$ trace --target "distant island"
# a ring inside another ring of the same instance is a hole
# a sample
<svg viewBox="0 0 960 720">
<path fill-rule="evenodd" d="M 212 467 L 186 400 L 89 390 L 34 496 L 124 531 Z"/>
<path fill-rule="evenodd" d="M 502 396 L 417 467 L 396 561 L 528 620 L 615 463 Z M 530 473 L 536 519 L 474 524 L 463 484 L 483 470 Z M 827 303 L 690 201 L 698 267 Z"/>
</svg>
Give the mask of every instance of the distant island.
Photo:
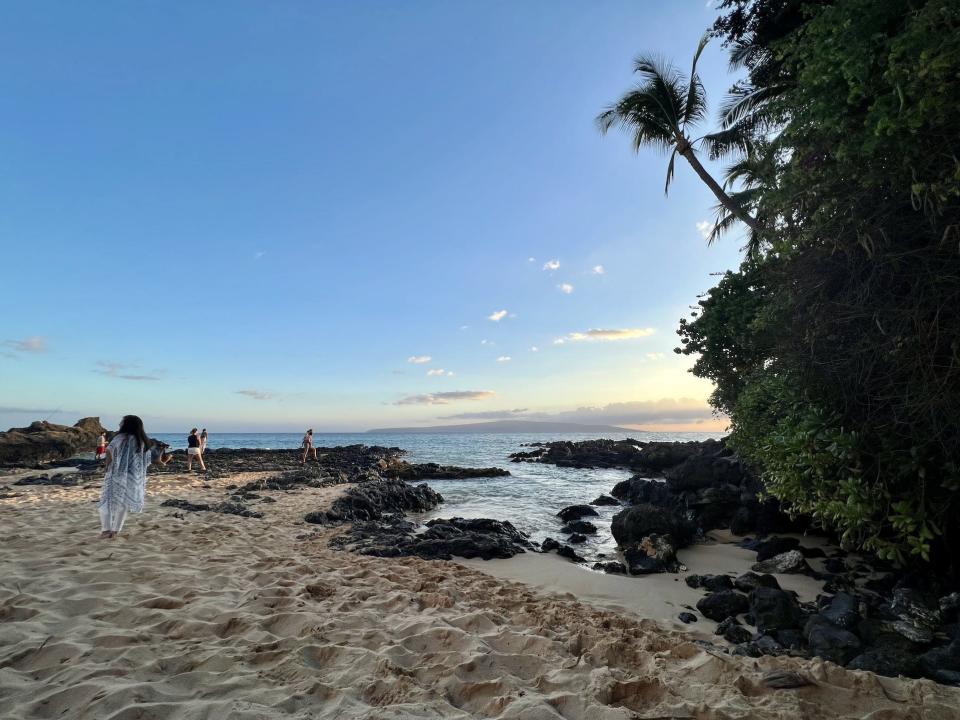
<svg viewBox="0 0 960 720">
<path fill-rule="evenodd" d="M 632 432 L 629 429 L 610 425 L 593 425 L 565 422 L 504 420 L 463 424 L 420 427 L 379 428 L 366 431 L 369 433 L 532 433 L 563 433 L 582 432 L 597 433 L 620 432 Z"/>
</svg>

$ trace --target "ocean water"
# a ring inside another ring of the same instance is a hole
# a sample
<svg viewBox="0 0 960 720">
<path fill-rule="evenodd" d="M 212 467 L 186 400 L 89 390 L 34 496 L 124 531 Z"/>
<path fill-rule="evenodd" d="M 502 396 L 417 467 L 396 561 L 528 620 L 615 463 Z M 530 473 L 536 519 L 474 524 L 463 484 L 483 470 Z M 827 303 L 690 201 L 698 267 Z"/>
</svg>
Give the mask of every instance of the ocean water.
<svg viewBox="0 0 960 720">
<path fill-rule="evenodd" d="M 631 475 L 628 471 L 613 469 L 575 469 L 535 463 L 512 463 L 509 454 L 525 449 L 524 444 L 560 440 L 574 441 L 598 438 L 596 434 L 572 433 L 500 433 L 478 434 L 436 433 L 422 434 L 323 433 L 314 435 L 316 447 L 359 444 L 399 447 L 409 452 L 404 458 L 410 462 L 432 462 L 469 467 L 499 467 L 511 471 L 511 476 L 462 480 L 431 480 L 425 481 L 445 498 L 439 509 L 416 517 L 423 521 L 438 517 L 486 517 L 509 521 L 539 542 L 550 536 L 562 541 L 567 537 L 558 533 L 562 524 L 556 516 L 557 511 L 569 505 L 588 503 Z M 301 433 L 210 434 L 208 447 L 290 449 L 300 448 Z M 586 518 L 598 526 L 599 532 L 577 550 L 591 561 L 605 555 L 612 559 L 615 553 L 615 544 L 610 533 L 610 519 L 621 508 L 602 506 L 596 508 L 600 518 Z M 635 431 L 630 433 L 608 433 L 601 436 L 613 439 L 633 438 L 642 441 L 675 441 L 700 440 L 720 436 L 715 433 L 680 432 L 661 433 Z M 178 449 L 186 446 L 186 435 L 156 434 L 157 438 Z"/>
</svg>

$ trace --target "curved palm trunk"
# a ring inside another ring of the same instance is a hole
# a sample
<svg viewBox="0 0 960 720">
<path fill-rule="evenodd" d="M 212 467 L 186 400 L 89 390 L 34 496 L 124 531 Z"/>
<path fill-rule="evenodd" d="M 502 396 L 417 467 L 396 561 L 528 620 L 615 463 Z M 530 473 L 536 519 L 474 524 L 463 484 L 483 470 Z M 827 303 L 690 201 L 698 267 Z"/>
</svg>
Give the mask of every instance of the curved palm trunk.
<svg viewBox="0 0 960 720">
<path fill-rule="evenodd" d="M 682 147 L 677 150 L 690 164 L 694 170 L 715 195 L 720 202 L 729 212 L 756 232 L 758 228 L 757 220 L 748 214 L 733 200 L 704 168 L 694 153 L 692 147 L 688 141 Z"/>
</svg>

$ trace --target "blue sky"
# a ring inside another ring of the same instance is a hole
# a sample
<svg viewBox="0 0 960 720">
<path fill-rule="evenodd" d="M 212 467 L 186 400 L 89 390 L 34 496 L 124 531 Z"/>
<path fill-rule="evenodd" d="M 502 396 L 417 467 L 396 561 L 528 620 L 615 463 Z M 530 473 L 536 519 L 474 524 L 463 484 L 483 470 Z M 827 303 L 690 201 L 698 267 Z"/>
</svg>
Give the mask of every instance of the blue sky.
<svg viewBox="0 0 960 720">
<path fill-rule="evenodd" d="M 0 289 L 0 426 L 15 426 L 47 415 L 56 423 L 96 414 L 111 422 L 124 413 L 142 414 L 152 431 L 175 431 L 201 424 L 213 430 L 346 430 L 523 415 L 676 427 L 711 418 L 705 404 L 710 385 L 688 374 L 689 358 L 674 356 L 676 322 L 721 271 L 738 264 L 740 243 L 735 236 L 708 248 L 696 224 L 710 218 L 713 198 L 685 163 L 679 163 L 669 199 L 662 194 L 666 159 L 653 152 L 632 153 L 626 136 L 599 136 L 593 118 L 632 84 L 631 61 L 641 50 L 662 53 L 686 70 L 697 40 L 716 14 L 700 0 L 685 2 L 383 2 L 8 2 L 0 32 L 0 238 L 4 259 Z M 700 64 L 713 109 L 731 82 L 722 48 L 714 41 Z M 624 335 L 590 335 L 590 329 L 629 331 Z"/>
</svg>

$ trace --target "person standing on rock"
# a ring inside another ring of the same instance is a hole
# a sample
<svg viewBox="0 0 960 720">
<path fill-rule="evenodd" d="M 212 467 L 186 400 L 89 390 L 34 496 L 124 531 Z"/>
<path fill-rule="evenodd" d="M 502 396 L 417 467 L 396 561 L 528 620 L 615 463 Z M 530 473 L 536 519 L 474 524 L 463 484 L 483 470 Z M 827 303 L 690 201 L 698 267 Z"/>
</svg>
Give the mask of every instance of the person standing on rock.
<svg viewBox="0 0 960 720">
<path fill-rule="evenodd" d="M 313 444 L 313 428 L 307 430 L 302 442 L 302 447 L 304 450 L 303 456 L 301 464 L 305 464 L 309 453 L 312 453 L 313 459 L 318 460 L 316 449 Z"/>
<path fill-rule="evenodd" d="M 193 428 L 190 433 L 187 439 L 187 471 L 191 473 L 192 469 L 193 458 L 197 459 L 202 470 L 207 471 L 203 460 L 201 448 L 201 442 L 197 428 Z"/>
<path fill-rule="evenodd" d="M 96 453 L 95 458 L 98 461 L 102 459 L 106 454 L 107 442 L 105 433 L 101 433 L 98 441 L 98 445 L 96 449 Z"/>
<path fill-rule="evenodd" d="M 206 449 L 208 440 L 208 436 L 207 429 L 203 428 L 200 434 L 200 451 L 201 457 Z"/>
<path fill-rule="evenodd" d="M 100 538 L 105 539 L 115 538 L 121 530 L 128 512 L 142 512 L 145 498 L 146 470 L 151 460 L 150 442 L 145 433 L 142 420 L 138 416 L 128 415 L 123 417 L 118 432 L 105 450 L 106 462 L 104 483 L 99 508 L 102 530 Z"/>
</svg>

